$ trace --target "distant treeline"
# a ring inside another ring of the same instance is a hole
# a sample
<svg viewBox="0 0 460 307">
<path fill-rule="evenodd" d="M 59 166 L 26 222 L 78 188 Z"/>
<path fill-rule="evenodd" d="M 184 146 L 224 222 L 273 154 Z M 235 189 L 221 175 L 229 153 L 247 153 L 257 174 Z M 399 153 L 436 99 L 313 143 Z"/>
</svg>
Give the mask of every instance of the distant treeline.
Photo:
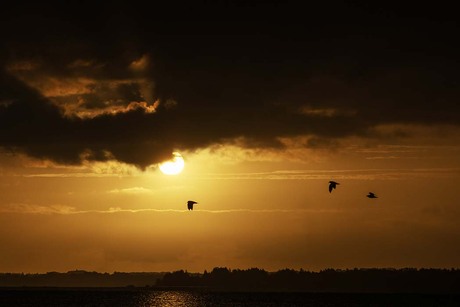
<svg viewBox="0 0 460 307">
<path fill-rule="evenodd" d="M 317 272 L 287 269 L 271 272 L 256 268 L 244 270 L 236 269 L 231 270 L 224 267 L 216 267 L 211 272 L 197 273 L 192 273 L 182 270 L 164 273 L 126 273 L 116 272 L 111 274 L 107 273 L 90 272 L 78 270 L 65 273 L 51 272 L 43 274 L 28 274 L 0 273 L 0 287 L 150 287 L 158 289 L 200 289 L 206 291 L 280 291 L 315 292 L 390 293 L 460 293 L 460 269 L 416 269 L 412 268 L 398 269 L 350 269 L 344 270 L 328 269 Z"/>
<path fill-rule="evenodd" d="M 274 272 L 269 272 L 256 268 L 244 270 L 230 270 L 226 268 L 214 268 L 209 274 L 206 270 L 203 274 L 189 273 L 183 270 L 167 273 L 157 282 L 157 286 L 170 287 L 201 287 L 213 290 L 238 291 L 279 291 L 322 292 L 391 293 L 460 293 L 460 269 L 414 269 L 410 268 L 402 269 L 359 269 L 343 270 L 327 269 L 319 272 L 285 269 Z"/>
<path fill-rule="evenodd" d="M 158 280 L 164 275 L 164 273 L 132 272 L 123 273 L 123 272 L 106 273 L 90 272 L 82 270 L 76 270 L 65 273 L 51 272 L 43 274 L 32 274 L 0 273 L 0 287 L 120 287 L 133 286 L 137 287 L 154 286 Z"/>
</svg>

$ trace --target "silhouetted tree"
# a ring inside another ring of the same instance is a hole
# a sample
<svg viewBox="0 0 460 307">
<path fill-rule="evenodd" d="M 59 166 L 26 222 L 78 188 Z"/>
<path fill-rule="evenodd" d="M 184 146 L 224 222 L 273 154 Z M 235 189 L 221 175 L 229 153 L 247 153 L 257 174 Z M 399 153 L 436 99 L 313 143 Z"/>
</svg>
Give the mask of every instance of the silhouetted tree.
<svg viewBox="0 0 460 307">
<path fill-rule="evenodd" d="M 204 286 L 209 289 L 223 290 L 254 291 L 299 291 L 324 292 L 389 293 L 399 292 L 412 293 L 460 293 L 460 270 L 418 269 L 407 268 L 398 270 L 394 269 L 356 269 L 346 270 L 326 269 L 319 272 L 313 272 L 302 270 L 298 271 L 286 269 L 270 273 L 262 269 L 254 268 L 244 270 L 236 269 L 232 271 L 224 267 L 216 267 L 209 274 L 206 270 L 203 274 L 194 275 L 181 271 L 165 274 L 160 285 L 191 286 Z"/>
<path fill-rule="evenodd" d="M 180 271 L 175 271 L 170 273 L 166 273 L 163 277 L 163 278 L 156 284 L 161 286 L 176 287 L 185 287 L 198 286 L 200 283 L 200 278 L 201 277 L 196 274 L 193 275 L 183 270 L 178 270 Z"/>
<path fill-rule="evenodd" d="M 412 268 L 396 269 L 380 269 L 376 268 L 339 270 L 333 269 L 326 269 L 319 272 L 313 272 L 302 270 L 283 269 L 276 272 L 269 272 L 256 268 L 244 270 L 237 269 L 231 270 L 225 267 L 216 267 L 210 272 L 206 271 L 202 274 L 189 272 L 182 270 L 166 273 L 124 273 L 116 272 L 112 274 L 92 272 L 77 270 L 65 273 L 51 272 L 44 274 L 22 274 L 0 273 L 0 287 L 44 286 L 63 287 L 81 287 L 126 286 L 131 285 L 136 286 L 155 285 L 165 287 L 205 287 L 211 290 L 265 291 L 296 291 L 319 292 L 394 293 L 460 293 L 460 269 L 416 269 Z"/>
</svg>

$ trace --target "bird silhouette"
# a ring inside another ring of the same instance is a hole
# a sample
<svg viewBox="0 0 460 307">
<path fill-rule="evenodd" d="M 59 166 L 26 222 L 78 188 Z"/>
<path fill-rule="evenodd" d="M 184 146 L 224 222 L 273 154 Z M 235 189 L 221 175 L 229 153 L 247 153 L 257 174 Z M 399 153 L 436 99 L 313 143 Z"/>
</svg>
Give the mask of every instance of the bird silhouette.
<svg viewBox="0 0 460 307">
<path fill-rule="evenodd" d="M 366 197 L 371 198 L 378 198 L 373 192 L 369 192 L 368 196 L 367 194 Z"/>
<path fill-rule="evenodd" d="M 188 201 L 187 202 L 187 206 L 188 210 L 193 210 L 193 206 L 194 204 L 198 204 L 197 202 L 190 200 Z"/>
<path fill-rule="evenodd" d="M 333 189 L 337 188 L 336 187 L 336 185 L 339 185 L 339 183 L 334 181 L 329 181 L 329 192 L 331 193 Z"/>
</svg>

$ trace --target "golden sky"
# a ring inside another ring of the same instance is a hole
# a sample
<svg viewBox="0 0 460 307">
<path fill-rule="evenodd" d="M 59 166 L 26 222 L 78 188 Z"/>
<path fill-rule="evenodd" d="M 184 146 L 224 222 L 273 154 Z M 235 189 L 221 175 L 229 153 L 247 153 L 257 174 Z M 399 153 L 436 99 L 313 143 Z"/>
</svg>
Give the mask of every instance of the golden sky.
<svg viewBox="0 0 460 307">
<path fill-rule="evenodd" d="M 70 13 L 59 6 L 13 6 L 2 13 L 0 91 L 0 272 L 42 272 L 80 269 L 104 272 L 123 271 L 168 271 L 182 269 L 198 273 L 219 266 L 242 269 L 256 267 L 268 270 L 373 267 L 460 267 L 460 208 L 456 190 L 460 182 L 460 116 L 457 48 L 451 40 L 458 27 L 454 18 L 442 9 L 419 7 L 420 12 L 408 8 L 344 3 L 335 8 L 318 5 L 302 11 L 293 4 L 251 4 L 221 2 L 212 5 L 158 6 L 152 16 L 137 6 L 119 3 L 102 7 L 82 4 Z M 158 167 L 175 152 L 181 153 L 186 167 L 177 175 L 165 175 Z M 330 179 L 341 183 L 330 194 L 327 188 Z M 187 210 L 187 200 L 198 201 L 193 211 Z M 377 199 L 366 198 L 368 192 L 375 192 Z"/>
</svg>

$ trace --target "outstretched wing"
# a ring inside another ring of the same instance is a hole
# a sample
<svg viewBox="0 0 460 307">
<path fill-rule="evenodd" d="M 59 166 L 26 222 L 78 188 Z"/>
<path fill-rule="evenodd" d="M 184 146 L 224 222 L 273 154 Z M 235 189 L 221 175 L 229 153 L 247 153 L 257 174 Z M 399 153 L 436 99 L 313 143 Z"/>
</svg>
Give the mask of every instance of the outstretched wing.
<svg viewBox="0 0 460 307">
<path fill-rule="evenodd" d="M 193 210 L 193 205 L 196 204 L 197 204 L 197 202 L 189 200 L 188 202 L 187 200 L 187 206 L 188 210 Z"/>
<path fill-rule="evenodd" d="M 377 198 L 377 197 L 374 193 L 370 192 L 369 193 L 367 196 L 369 198 Z"/>
<path fill-rule="evenodd" d="M 329 183 L 329 192 L 331 193 L 333 189 L 335 189 L 337 184 L 340 184 L 334 181 L 329 181 L 330 185 Z"/>
</svg>

